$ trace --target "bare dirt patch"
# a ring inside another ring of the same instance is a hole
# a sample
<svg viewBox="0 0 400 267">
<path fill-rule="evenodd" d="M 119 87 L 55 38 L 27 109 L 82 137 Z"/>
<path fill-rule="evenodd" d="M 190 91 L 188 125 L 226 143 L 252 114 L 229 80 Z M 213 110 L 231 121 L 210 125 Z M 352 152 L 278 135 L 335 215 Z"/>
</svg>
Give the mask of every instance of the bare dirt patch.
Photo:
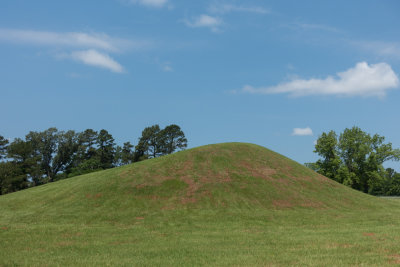
<svg viewBox="0 0 400 267">
<path fill-rule="evenodd" d="M 363 235 L 366 236 L 372 237 L 375 236 L 375 233 L 368 233 L 364 232 Z"/>
<path fill-rule="evenodd" d="M 101 197 L 102 197 L 102 193 L 99 193 L 95 194 L 86 194 L 86 198 L 89 199 L 97 199 Z"/>
<path fill-rule="evenodd" d="M 320 208 L 324 206 L 322 202 L 309 200 L 305 200 L 304 202 L 300 204 L 301 207 L 305 207 Z"/>
<path fill-rule="evenodd" d="M 391 264 L 400 264 L 400 255 L 398 254 L 394 254 L 387 257 L 389 257 L 388 263 Z"/>
</svg>

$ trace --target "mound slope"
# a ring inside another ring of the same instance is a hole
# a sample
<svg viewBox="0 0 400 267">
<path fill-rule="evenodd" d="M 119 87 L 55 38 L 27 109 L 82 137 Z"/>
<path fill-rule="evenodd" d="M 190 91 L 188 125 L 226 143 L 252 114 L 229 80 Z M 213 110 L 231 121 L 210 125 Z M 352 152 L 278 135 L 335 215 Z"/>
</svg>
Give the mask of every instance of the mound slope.
<svg viewBox="0 0 400 267">
<path fill-rule="evenodd" d="M 42 216 L 62 216 L 73 219 L 75 214 L 98 217 L 96 210 L 119 217 L 123 214 L 136 214 L 144 210 L 148 211 L 171 210 L 192 207 L 196 208 L 207 207 L 224 208 L 253 207 L 271 209 L 295 208 L 297 207 L 322 209 L 327 208 L 350 207 L 367 204 L 371 197 L 352 190 L 329 179 L 279 154 L 260 146 L 243 143 L 225 143 L 204 146 L 179 152 L 174 154 L 117 168 L 81 176 L 7 195 L 0 198 L 0 207 L 14 214 L 40 210 Z"/>
<path fill-rule="evenodd" d="M 148 266 L 284 266 L 297 265 L 306 266 L 383 265 L 398 262 L 400 230 L 393 222 L 400 220 L 400 204 L 357 192 L 317 174 L 311 170 L 283 156 L 257 145 L 238 143 L 226 143 L 200 147 L 130 165 L 68 179 L 6 195 L 0 197 L 0 266 Z"/>
</svg>

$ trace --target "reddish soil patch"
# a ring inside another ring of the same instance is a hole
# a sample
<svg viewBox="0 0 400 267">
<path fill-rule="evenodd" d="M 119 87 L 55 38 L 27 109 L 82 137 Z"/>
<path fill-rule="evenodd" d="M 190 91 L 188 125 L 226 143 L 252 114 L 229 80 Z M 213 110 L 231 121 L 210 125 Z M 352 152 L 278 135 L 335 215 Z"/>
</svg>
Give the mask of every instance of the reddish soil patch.
<svg viewBox="0 0 400 267">
<path fill-rule="evenodd" d="M 391 264 L 400 264 L 400 255 L 398 254 L 393 254 L 395 255 L 391 255 L 389 256 L 390 260 L 388 261 L 390 265 Z"/>
<path fill-rule="evenodd" d="M 314 201 L 309 200 L 305 201 L 299 206 L 304 207 L 308 207 L 319 208 L 323 207 L 323 203 L 318 201 Z"/>
<path fill-rule="evenodd" d="M 185 176 L 180 178 L 188 185 L 186 196 L 181 199 L 181 202 L 182 204 L 193 203 L 197 202 L 197 200 L 198 199 L 194 198 L 194 193 L 198 190 L 199 186 L 198 184 L 194 182 L 193 178 Z"/>
<path fill-rule="evenodd" d="M 239 165 L 249 172 L 253 177 L 257 177 L 268 180 L 277 180 L 272 177 L 272 176 L 278 172 L 274 169 L 266 167 L 264 164 L 262 165 L 251 163 L 247 161 L 241 161 Z"/>
<path fill-rule="evenodd" d="M 363 233 L 364 236 L 371 236 L 369 237 L 375 236 L 375 233 Z"/>
<path fill-rule="evenodd" d="M 89 199 L 97 199 L 101 197 L 102 197 L 102 193 L 98 193 L 94 195 L 90 194 L 86 194 L 86 198 Z"/>
<path fill-rule="evenodd" d="M 8 227 L 1 227 L 2 230 L 8 230 Z"/>
<path fill-rule="evenodd" d="M 146 218 L 142 217 L 136 217 L 137 220 L 144 220 Z"/>
</svg>

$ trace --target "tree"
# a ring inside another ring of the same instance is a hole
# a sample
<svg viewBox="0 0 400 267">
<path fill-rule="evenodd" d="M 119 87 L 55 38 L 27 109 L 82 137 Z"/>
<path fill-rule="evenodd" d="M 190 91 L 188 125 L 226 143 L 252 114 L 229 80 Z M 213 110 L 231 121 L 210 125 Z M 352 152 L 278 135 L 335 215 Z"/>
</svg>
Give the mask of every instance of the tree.
<svg viewBox="0 0 400 267">
<path fill-rule="evenodd" d="M 114 139 L 111 134 L 109 134 L 107 130 L 102 129 L 99 133 L 96 140 L 97 146 L 98 144 L 97 157 L 98 157 L 100 162 L 103 169 L 111 168 L 113 165 L 115 153 L 115 147 Z"/>
<path fill-rule="evenodd" d="M 168 154 L 172 153 L 178 149 L 183 149 L 187 147 L 187 139 L 186 139 L 184 134 L 180 127 L 177 125 L 173 124 L 164 128 L 160 133 L 161 137 L 159 137 L 163 140 L 164 150 L 163 148 L 164 153 Z"/>
<path fill-rule="evenodd" d="M 317 141 L 314 152 L 318 154 L 323 159 L 317 161 L 316 165 L 319 172 L 323 175 L 329 177 L 333 179 L 338 180 L 337 173 L 341 163 L 340 158 L 338 154 L 337 147 L 338 143 L 336 134 L 333 130 L 328 133 L 329 134 L 323 133 Z"/>
<path fill-rule="evenodd" d="M 5 158 L 8 143 L 9 143 L 7 139 L 6 139 L 2 136 L 0 134 L 0 161 L 4 156 Z"/>
<path fill-rule="evenodd" d="M 357 127 L 343 130 L 345 131 L 338 137 L 332 130 L 329 134 L 324 133 L 320 136 L 315 147 L 315 151 L 323 159 L 316 162 L 316 168 L 318 172 L 330 178 L 347 185 L 355 189 L 372 194 L 381 194 L 384 190 L 384 178 L 387 172 L 383 167 L 383 163 L 389 160 L 400 160 L 400 149 L 393 149 L 391 143 L 384 143 L 385 138 L 376 134 L 372 136 Z"/>
<path fill-rule="evenodd" d="M 129 142 L 125 142 L 123 145 L 121 153 L 121 163 L 124 165 L 132 163 L 134 160 L 134 152 L 133 150 L 134 146 Z"/>
<path fill-rule="evenodd" d="M 57 128 L 50 128 L 42 132 L 30 132 L 26 137 L 26 141 L 32 143 L 33 153 L 34 156 L 40 156 L 40 164 L 42 170 L 50 182 L 54 181 L 55 178 L 58 173 L 67 171 L 72 168 L 73 161 L 79 146 L 78 139 L 79 141 L 78 135 L 73 131 L 58 131 Z"/>
<path fill-rule="evenodd" d="M 158 124 L 145 128 L 142 132 L 142 135 L 136 147 L 137 153 L 136 158 L 145 156 L 154 158 L 158 156 L 163 154 L 164 145 L 164 141 L 161 134 L 159 133 L 161 132 L 160 128 Z"/>
<path fill-rule="evenodd" d="M 0 162 L 0 195 L 17 191 L 28 187 L 28 183 L 26 174 L 24 174 L 22 169 L 17 162 Z"/>
<path fill-rule="evenodd" d="M 93 158 L 82 161 L 78 166 L 73 167 L 69 173 L 68 173 L 67 177 L 71 177 L 84 174 L 90 173 L 96 171 L 103 170 L 102 165 L 99 160 L 99 159 L 95 157 Z"/>
<path fill-rule="evenodd" d="M 58 138 L 58 130 L 55 128 L 50 128 L 42 132 L 36 132 L 32 131 L 27 134 L 25 138 L 27 142 L 31 144 L 32 148 L 32 156 L 40 156 L 40 162 L 41 168 L 46 176 L 51 180 L 53 179 L 55 174 L 53 170 L 52 165 L 53 158 L 57 148 Z"/>
<path fill-rule="evenodd" d="M 393 196 L 400 196 L 400 173 L 395 172 L 393 169 L 389 168 L 387 170 L 386 168 L 386 173 L 384 187 L 384 195 Z"/>
<path fill-rule="evenodd" d="M 78 153 L 77 157 L 79 161 L 83 161 L 87 159 L 89 159 L 95 156 L 96 156 L 96 148 L 95 146 L 97 142 L 98 134 L 97 132 L 91 129 L 86 129 L 85 131 L 79 134 L 79 146 Z"/>
<path fill-rule="evenodd" d="M 79 148 L 79 135 L 71 130 L 66 132 L 59 132 L 58 139 L 57 150 L 53 160 L 52 167 L 53 178 L 59 172 L 65 172 L 67 176 L 68 174 L 74 166 L 74 161 L 76 158 L 76 154 Z"/>
<path fill-rule="evenodd" d="M 43 177 L 44 175 L 43 171 L 41 167 L 41 155 L 37 154 L 34 149 L 31 141 L 25 141 L 17 137 L 7 148 L 7 158 L 11 159 L 20 169 L 23 174 L 27 176 L 32 182 L 34 186 L 39 185 L 44 183 Z"/>
</svg>

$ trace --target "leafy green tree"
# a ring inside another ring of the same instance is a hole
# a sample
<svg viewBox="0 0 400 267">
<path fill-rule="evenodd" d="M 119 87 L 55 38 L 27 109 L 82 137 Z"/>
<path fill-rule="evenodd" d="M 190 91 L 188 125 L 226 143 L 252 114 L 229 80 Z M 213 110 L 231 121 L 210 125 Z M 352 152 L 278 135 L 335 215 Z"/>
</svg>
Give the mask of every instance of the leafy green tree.
<svg viewBox="0 0 400 267">
<path fill-rule="evenodd" d="M 27 175 L 23 173 L 23 169 L 22 169 L 19 163 L 8 161 L 10 162 L 0 162 L 0 195 L 13 192 L 24 189 L 28 187 L 28 184 Z"/>
<path fill-rule="evenodd" d="M 42 184 L 45 182 L 43 178 L 44 174 L 41 165 L 41 155 L 35 152 L 33 145 L 31 141 L 25 141 L 19 138 L 15 138 L 13 142 L 11 142 L 7 149 L 7 157 L 15 163 L 23 174 L 27 176 L 32 182 L 33 186 Z"/>
<path fill-rule="evenodd" d="M 115 147 L 114 158 L 113 166 L 117 166 L 116 167 L 124 165 L 122 163 L 122 147 L 118 145 Z"/>
<path fill-rule="evenodd" d="M 4 156 L 5 158 L 8 143 L 9 143 L 7 139 L 6 139 L 2 136 L 0 134 L 0 161 Z"/>
<path fill-rule="evenodd" d="M 52 172 L 54 176 L 59 172 L 64 172 L 67 174 L 70 172 L 74 165 L 74 161 L 76 158 L 76 154 L 79 148 L 79 135 L 71 130 L 66 132 L 59 132 L 58 136 L 58 140 L 57 149 L 52 165 Z"/>
<path fill-rule="evenodd" d="M 78 139 L 78 135 L 73 131 L 59 131 L 55 128 L 50 128 L 42 132 L 31 132 L 26 136 L 26 140 L 32 144 L 33 151 L 33 155 L 40 156 L 40 164 L 42 170 L 47 177 L 48 181 L 52 182 L 58 173 L 68 171 L 72 166 L 74 158 L 79 146 Z"/>
<path fill-rule="evenodd" d="M 325 176 L 329 177 L 338 181 L 341 182 L 343 181 L 338 180 L 337 174 L 340 167 L 341 162 L 338 151 L 337 147 L 338 145 L 337 136 L 334 131 L 330 131 L 328 134 L 324 133 L 320 136 L 316 143 L 314 152 L 318 154 L 322 159 L 318 160 L 315 167 L 318 169 L 318 172 Z"/>
<path fill-rule="evenodd" d="M 162 149 L 165 154 L 170 154 L 177 150 L 178 149 L 183 149 L 187 147 L 187 139 L 186 139 L 184 134 L 180 127 L 177 125 L 173 124 L 164 128 L 160 133 L 160 137 L 163 141 L 162 145 L 164 146 L 164 149 Z"/>
<path fill-rule="evenodd" d="M 79 134 L 79 146 L 77 156 L 78 163 L 87 159 L 89 159 L 95 157 L 97 152 L 96 144 L 97 144 L 98 133 L 92 129 L 86 129 L 85 131 Z"/>
<path fill-rule="evenodd" d="M 121 153 L 121 161 L 122 165 L 124 165 L 132 163 L 134 160 L 134 149 L 133 151 L 134 146 L 129 142 L 125 142 L 123 145 Z"/>
<path fill-rule="evenodd" d="M 82 162 L 77 166 L 72 168 L 67 177 L 71 177 L 79 175 L 81 175 L 89 173 L 96 171 L 103 170 L 102 165 L 98 158 L 95 157 L 90 159 L 85 160 Z"/>
<path fill-rule="evenodd" d="M 58 130 L 55 128 L 50 128 L 42 132 L 36 132 L 32 131 L 27 134 L 25 138 L 27 142 L 31 144 L 32 148 L 32 156 L 40 156 L 40 165 L 42 170 L 50 181 L 55 175 L 52 169 L 52 164 L 53 158 L 57 148 L 58 138 Z"/>
<path fill-rule="evenodd" d="M 99 133 L 97 137 L 96 142 L 98 147 L 97 151 L 97 155 L 103 169 L 111 168 L 113 165 L 115 154 L 115 146 L 114 139 L 111 134 L 109 134 L 107 130 L 102 129 Z"/>
<path fill-rule="evenodd" d="M 326 176 L 363 192 L 373 194 L 382 194 L 384 187 L 386 171 L 383 167 L 383 163 L 389 160 L 400 160 L 400 149 L 393 149 L 391 143 L 384 143 L 385 138 L 376 134 L 372 136 L 357 127 L 343 130 L 345 131 L 339 137 L 332 131 L 327 134 L 323 133 L 317 141 L 315 152 L 322 157 L 322 160 L 317 160 L 316 165 L 318 172 Z"/>
<path fill-rule="evenodd" d="M 145 156 L 154 158 L 163 154 L 164 150 L 164 141 L 160 128 L 158 124 L 145 128 L 142 132 L 142 135 L 136 147 L 137 152 L 138 150 L 139 157 L 141 157 Z M 138 155 L 135 156 L 138 157 Z"/>
<path fill-rule="evenodd" d="M 385 195 L 392 196 L 400 196 L 400 173 L 395 172 L 393 169 L 389 168 L 387 170 L 386 168 L 385 191 Z"/>
</svg>

